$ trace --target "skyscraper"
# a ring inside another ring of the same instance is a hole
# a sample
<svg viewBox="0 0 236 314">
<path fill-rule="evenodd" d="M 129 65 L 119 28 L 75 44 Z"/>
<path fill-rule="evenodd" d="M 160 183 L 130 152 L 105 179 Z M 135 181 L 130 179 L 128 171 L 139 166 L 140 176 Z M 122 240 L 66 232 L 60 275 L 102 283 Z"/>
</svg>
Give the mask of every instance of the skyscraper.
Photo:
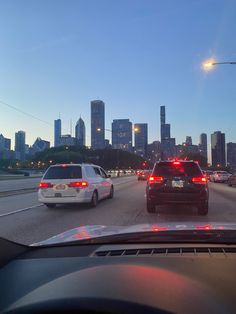
<svg viewBox="0 0 236 314">
<path fill-rule="evenodd" d="M 129 121 L 129 119 L 114 119 L 112 123 L 112 147 L 116 149 L 120 149 L 132 152 L 132 122 Z"/>
<path fill-rule="evenodd" d="M 60 146 L 61 142 L 61 119 L 56 119 L 58 120 L 54 120 L 54 145 L 55 147 Z"/>
<path fill-rule="evenodd" d="M 18 154 L 19 153 L 20 160 L 24 160 L 25 158 L 25 132 L 23 131 L 19 131 L 15 133 L 15 150 Z"/>
<path fill-rule="evenodd" d="M 83 146 L 85 146 L 86 141 L 86 137 L 85 124 L 82 118 L 80 116 L 80 118 L 76 124 L 75 129 L 75 136 L 77 140 L 78 145 Z"/>
<path fill-rule="evenodd" d="M 5 138 L 1 133 L 0 136 L 0 150 L 10 150 L 11 148 L 11 139 Z"/>
<path fill-rule="evenodd" d="M 186 136 L 186 145 L 191 146 L 192 144 L 192 137 L 190 136 Z"/>
<path fill-rule="evenodd" d="M 134 131 L 135 149 L 135 153 L 143 157 L 146 157 L 147 155 L 148 134 L 148 124 L 146 123 L 138 123 L 134 125 Z"/>
<path fill-rule="evenodd" d="M 176 153 L 175 144 L 175 138 L 171 138 L 170 125 L 171 124 L 166 124 L 166 117 L 165 110 L 165 106 L 160 106 L 160 117 L 161 137 L 161 159 L 166 159 L 175 157 Z"/>
<path fill-rule="evenodd" d="M 231 143 L 227 143 L 227 165 L 234 169 L 236 169 L 236 143 L 229 142 Z"/>
<path fill-rule="evenodd" d="M 222 166 L 224 167 L 226 163 L 225 152 L 225 134 L 220 132 L 221 131 L 217 131 L 212 134 L 211 135 L 211 144 L 212 162 L 212 166 L 216 167 L 217 165 Z"/>
<path fill-rule="evenodd" d="M 207 144 L 207 134 L 203 133 L 201 134 L 200 135 L 200 142 L 199 146 L 200 152 L 206 159 L 208 159 Z"/>
<path fill-rule="evenodd" d="M 166 124 L 166 123 L 165 106 L 160 106 L 160 117 L 161 133 L 161 140 L 170 138 L 170 124 Z"/>
<path fill-rule="evenodd" d="M 99 100 L 94 100 L 92 101 L 91 102 L 91 147 L 94 149 L 103 149 L 105 146 L 105 105 L 103 101 Z"/>
</svg>

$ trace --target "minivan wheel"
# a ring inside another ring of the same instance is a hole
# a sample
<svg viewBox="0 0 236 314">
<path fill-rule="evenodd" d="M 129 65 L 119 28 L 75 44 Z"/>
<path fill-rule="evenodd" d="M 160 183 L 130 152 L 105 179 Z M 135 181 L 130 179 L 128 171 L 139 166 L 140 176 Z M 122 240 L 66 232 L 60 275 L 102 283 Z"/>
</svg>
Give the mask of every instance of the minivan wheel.
<svg viewBox="0 0 236 314">
<path fill-rule="evenodd" d="M 49 208 L 55 208 L 56 206 L 56 204 L 50 203 L 44 203 L 45 206 Z"/>
<path fill-rule="evenodd" d="M 150 213 L 155 213 L 155 204 L 149 200 L 147 200 L 147 211 Z"/>
<path fill-rule="evenodd" d="M 108 198 L 111 199 L 114 197 L 114 188 L 115 187 L 111 186 L 110 193 Z"/>
<path fill-rule="evenodd" d="M 208 202 L 203 202 L 205 203 L 201 203 L 198 207 L 198 215 L 207 215 L 208 213 Z"/>
<path fill-rule="evenodd" d="M 94 191 L 92 197 L 91 201 L 91 205 L 92 207 L 96 207 L 98 203 L 98 196 L 97 191 Z"/>
</svg>

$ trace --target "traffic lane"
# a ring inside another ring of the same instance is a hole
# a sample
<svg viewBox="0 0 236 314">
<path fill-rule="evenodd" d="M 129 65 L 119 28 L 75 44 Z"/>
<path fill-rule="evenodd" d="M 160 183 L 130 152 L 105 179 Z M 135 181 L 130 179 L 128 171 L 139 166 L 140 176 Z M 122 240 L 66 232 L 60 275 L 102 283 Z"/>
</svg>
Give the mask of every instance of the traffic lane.
<svg viewBox="0 0 236 314">
<path fill-rule="evenodd" d="M 26 179 L 5 180 L 0 180 L 0 192 L 11 191 L 19 190 L 21 189 L 36 188 L 38 185 L 41 179 L 42 178 L 28 178 Z"/>
<path fill-rule="evenodd" d="M 135 179 L 127 183 L 118 185 L 115 189 L 115 198 L 111 200 L 107 200 L 100 202 L 97 208 L 90 208 L 86 205 L 62 206 L 58 206 L 57 208 L 49 209 L 44 206 L 14 215 L 0 218 L 0 235 L 15 241 L 27 244 L 44 240 L 52 236 L 78 226 L 99 224 L 106 225 L 130 225 L 148 223 L 153 224 L 173 222 L 177 224 L 191 223 L 208 224 L 212 222 L 236 222 L 236 216 L 235 203 L 222 196 L 210 188 L 210 205 L 208 216 L 198 216 L 197 211 L 194 207 L 188 206 L 160 206 L 158 213 L 151 214 L 146 211 L 145 189 L 146 183 Z"/>
<path fill-rule="evenodd" d="M 12 196 L 2 197 L 0 199 L 0 218 L 2 214 L 3 214 L 20 209 L 26 208 L 39 205 L 40 204 L 42 204 L 38 202 L 37 192 L 22 194 Z M 114 187 L 119 186 L 119 185 L 127 182 L 131 182 L 135 180 L 134 176 L 130 177 L 123 177 L 112 179 Z"/>
<path fill-rule="evenodd" d="M 221 196 L 232 200 L 236 202 L 236 186 L 229 187 L 227 183 L 215 183 L 209 182 L 209 186 L 211 190 L 219 194 L 221 194 Z"/>
<path fill-rule="evenodd" d="M 163 223 L 174 222 L 178 224 L 183 224 L 186 222 L 191 223 L 210 223 L 214 222 L 231 223 L 231 222 L 236 223 L 236 215 L 235 194 L 235 190 L 231 189 L 223 184 L 218 184 L 216 189 L 215 184 L 211 183 L 213 184 L 209 184 L 209 211 L 207 216 L 199 216 L 197 212 L 197 208 L 193 206 L 187 205 L 165 205 L 157 207 L 157 212 L 152 214 L 145 211 L 140 210 L 139 214 L 136 217 L 134 224 L 145 223 L 155 223 L 161 222 Z"/>
<path fill-rule="evenodd" d="M 43 205 L 39 207 L 7 216 L 0 217 L 0 236 L 10 240 L 25 244 L 31 244 L 35 242 L 41 241 L 72 228 L 75 228 L 82 225 L 92 225 L 96 224 L 115 225 L 127 225 L 131 224 L 133 217 L 133 212 L 142 200 L 144 207 L 144 199 L 143 186 L 137 186 L 137 182 L 135 177 L 131 178 L 124 178 L 114 183 L 115 187 L 115 195 L 113 199 L 101 201 L 96 208 L 90 208 L 87 204 L 64 205 L 60 205 L 55 208 L 48 209 L 47 207 Z M 139 197 L 137 202 L 137 198 L 132 199 L 130 196 L 134 194 Z"/>
</svg>

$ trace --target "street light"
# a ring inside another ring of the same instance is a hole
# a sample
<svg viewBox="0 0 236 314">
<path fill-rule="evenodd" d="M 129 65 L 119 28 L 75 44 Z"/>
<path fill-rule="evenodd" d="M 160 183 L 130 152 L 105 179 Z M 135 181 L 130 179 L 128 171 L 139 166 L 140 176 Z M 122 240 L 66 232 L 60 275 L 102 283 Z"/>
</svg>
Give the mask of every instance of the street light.
<svg viewBox="0 0 236 314">
<path fill-rule="evenodd" d="M 205 60 L 202 64 L 202 69 L 206 71 L 208 71 L 212 70 L 215 65 L 228 64 L 236 64 L 236 62 L 232 61 L 220 62 L 216 62 L 216 60 L 212 59 L 207 59 L 209 60 Z"/>
</svg>

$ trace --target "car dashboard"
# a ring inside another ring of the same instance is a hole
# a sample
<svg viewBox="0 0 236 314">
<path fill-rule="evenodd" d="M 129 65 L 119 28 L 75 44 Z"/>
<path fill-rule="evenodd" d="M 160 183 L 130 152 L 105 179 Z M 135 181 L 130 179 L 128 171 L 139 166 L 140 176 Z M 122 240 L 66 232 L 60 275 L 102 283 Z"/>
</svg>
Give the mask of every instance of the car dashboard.
<svg viewBox="0 0 236 314">
<path fill-rule="evenodd" d="M 0 313 L 7 313 L 233 313 L 236 309 L 236 245 L 192 244 L 169 244 L 113 244 L 66 245 L 50 247 L 26 247 L 1 239 L 0 244 L 0 283 Z"/>
</svg>

